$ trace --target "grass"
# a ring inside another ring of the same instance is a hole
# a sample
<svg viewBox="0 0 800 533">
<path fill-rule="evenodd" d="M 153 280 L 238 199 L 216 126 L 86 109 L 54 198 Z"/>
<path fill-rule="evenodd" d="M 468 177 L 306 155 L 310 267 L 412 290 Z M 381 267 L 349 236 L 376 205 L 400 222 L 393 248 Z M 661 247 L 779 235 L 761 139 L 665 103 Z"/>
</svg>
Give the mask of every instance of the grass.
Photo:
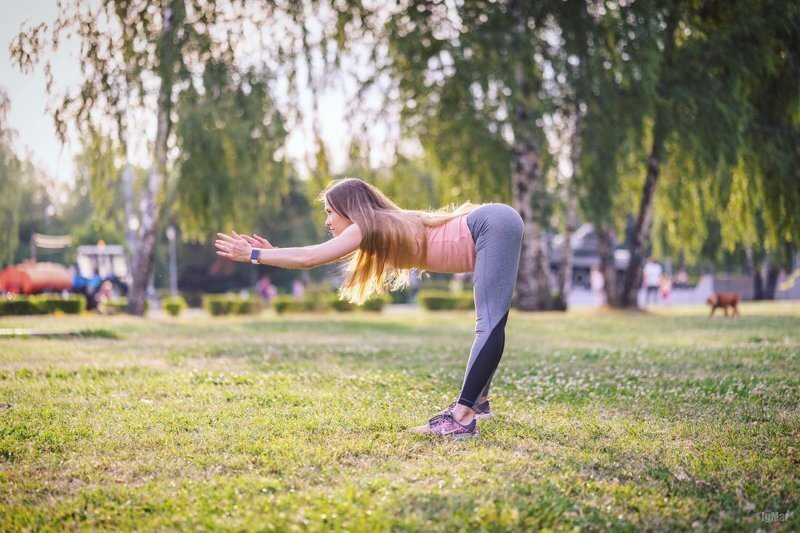
<svg viewBox="0 0 800 533">
<path fill-rule="evenodd" d="M 297 316 L 245 318 L 18 317 L 0 319 L 0 328 L 95 332 L 78 338 L 15 337 L 0 339 L 0 530 L 98 528 L 213 528 L 257 530 L 604 529 L 799 529 L 800 525 L 800 305 L 744 304 L 741 320 L 707 319 L 703 308 L 675 308 L 650 314 L 578 311 L 567 314 L 511 314 L 505 356 L 493 386 L 495 419 L 481 424 L 481 439 L 468 442 L 443 442 L 410 435 L 406 432 L 452 400 L 460 384 L 473 333 L 470 313 Z"/>
</svg>

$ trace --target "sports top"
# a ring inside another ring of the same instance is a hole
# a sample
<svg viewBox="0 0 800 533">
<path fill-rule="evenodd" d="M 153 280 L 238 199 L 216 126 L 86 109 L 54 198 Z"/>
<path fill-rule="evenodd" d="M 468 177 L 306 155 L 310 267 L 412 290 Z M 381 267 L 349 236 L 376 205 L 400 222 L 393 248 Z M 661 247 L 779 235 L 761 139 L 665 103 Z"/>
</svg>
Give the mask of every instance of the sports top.
<svg viewBox="0 0 800 533">
<path fill-rule="evenodd" d="M 421 267 L 430 272 L 445 273 L 458 273 L 474 271 L 476 255 L 475 243 L 467 224 L 467 215 L 463 215 L 449 221 L 439 227 L 427 227 L 427 257 L 425 261 L 419 261 Z"/>
</svg>

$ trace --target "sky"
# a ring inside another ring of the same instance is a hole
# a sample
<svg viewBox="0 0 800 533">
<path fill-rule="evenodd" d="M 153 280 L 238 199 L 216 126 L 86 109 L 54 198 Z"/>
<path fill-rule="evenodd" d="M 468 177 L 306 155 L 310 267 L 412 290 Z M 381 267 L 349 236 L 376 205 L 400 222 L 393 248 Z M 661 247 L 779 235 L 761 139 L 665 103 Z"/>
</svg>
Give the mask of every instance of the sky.
<svg viewBox="0 0 800 533">
<path fill-rule="evenodd" d="M 8 126 L 16 132 L 14 147 L 17 154 L 21 156 L 27 155 L 41 168 L 60 181 L 70 181 L 73 175 L 72 160 L 80 148 L 74 140 L 63 146 L 57 139 L 52 118 L 46 111 L 48 97 L 45 86 L 45 78 L 41 66 L 29 74 L 22 74 L 11 62 L 9 48 L 11 41 L 25 23 L 51 22 L 56 17 L 56 2 L 52 0 L 0 0 L 2 11 L 0 23 L 0 88 L 6 92 L 10 100 Z M 53 60 L 53 72 L 59 86 L 78 83 L 79 73 L 76 43 L 69 43 L 60 50 Z"/>
</svg>

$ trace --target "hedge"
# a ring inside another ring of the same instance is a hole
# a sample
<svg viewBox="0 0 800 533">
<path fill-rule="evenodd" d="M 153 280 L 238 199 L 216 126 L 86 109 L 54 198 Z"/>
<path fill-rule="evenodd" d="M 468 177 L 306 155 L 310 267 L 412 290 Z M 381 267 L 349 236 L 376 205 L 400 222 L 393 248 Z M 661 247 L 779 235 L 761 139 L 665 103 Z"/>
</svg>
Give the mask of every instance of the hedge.
<svg viewBox="0 0 800 533">
<path fill-rule="evenodd" d="M 108 314 L 124 314 L 127 312 L 128 300 L 125 296 L 113 299 L 107 300 L 102 303 L 104 312 Z M 149 311 L 150 304 L 149 303 L 149 299 L 145 299 L 145 312 Z"/>
<path fill-rule="evenodd" d="M 277 314 L 301 312 L 323 312 L 327 311 L 346 312 L 351 312 L 357 309 L 372 312 L 379 312 L 391 301 L 390 297 L 385 295 L 374 297 L 361 306 L 357 306 L 346 301 L 340 300 L 338 295 L 329 293 L 325 294 L 314 293 L 299 298 L 283 295 L 277 297 L 272 301 L 272 305 Z"/>
<path fill-rule="evenodd" d="M 75 295 L 71 295 L 66 298 L 60 296 L 42 295 L 36 295 L 30 296 L 21 295 L 10 298 L 6 298 L 0 299 L 0 316 L 49 314 L 58 312 L 66 314 L 80 314 L 86 310 L 86 301 L 83 296 Z"/>
<path fill-rule="evenodd" d="M 241 315 L 248 314 L 259 314 L 263 309 L 263 301 L 258 297 L 252 296 L 244 298 L 235 295 L 219 294 L 204 295 L 202 300 L 203 306 L 207 313 L 213 316 L 220 316 L 232 314 L 237 314 Z"/>
<path fill-rule="evenodd" d="M 417 296 L 419 302 L 422 307 L 430 311 L 449 310 L 469 310 L 474 309 L 474 302 L 472 293 L 466 292 L 458 293 L 436 290 L 425 290 L 419 292 Z"/>
<path fill-rule="evenodd" d="M 170 296 L 162 299 L 162 306 L 166 313 L 171 316 L 175 317 L 179 315 L 188 307 L 186 302 L 183 297 L 179 296 Z"/>
</svg>

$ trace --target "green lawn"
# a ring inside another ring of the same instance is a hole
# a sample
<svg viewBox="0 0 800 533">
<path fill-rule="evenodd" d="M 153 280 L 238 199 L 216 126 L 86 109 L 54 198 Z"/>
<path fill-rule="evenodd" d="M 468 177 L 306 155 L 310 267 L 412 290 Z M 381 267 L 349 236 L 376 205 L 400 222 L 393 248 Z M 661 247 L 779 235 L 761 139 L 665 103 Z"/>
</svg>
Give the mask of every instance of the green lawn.
<svg viewBox="0 0 800 533">
<path fill-rule="evenodd" d="M 481 438 L 465 442 L 438 441 L 406 433 L 452 400 L 459 387 L 472 338 L 471 313 L 400 313 L 243 318 L 18 317 L 0 319 L 0 327 L 85 331 L 84 338 L 0 338 L 0 530 L 86 528 L 210 528 L 275 530 L 501 529 L 799 529 L 800 523 L 800 310 L 799 304 L 744 304 L 741 320 L 707 319 L 703 307 L 662 310 L 654 314 L 578 311 L 567 314 L 511 314 L 505 354 L 493 391 L 495 418 L 480 425 Z"/>
</svg>

